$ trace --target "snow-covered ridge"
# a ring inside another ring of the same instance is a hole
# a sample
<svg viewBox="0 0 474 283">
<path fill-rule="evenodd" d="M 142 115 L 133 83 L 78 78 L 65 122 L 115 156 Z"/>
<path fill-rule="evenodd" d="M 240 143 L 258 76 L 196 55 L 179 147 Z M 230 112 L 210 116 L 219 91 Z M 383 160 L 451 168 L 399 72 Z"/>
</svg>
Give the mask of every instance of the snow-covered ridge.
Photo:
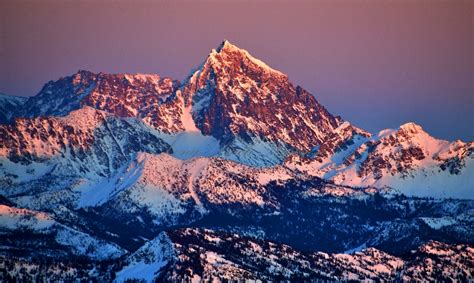
<svg viewBox="0 0 474 283">
<path fill-rule="evenodd" d="M 323 280 L 334 281 L 358 281 L 373 280 L 392 281 L 402 276 L 405 281 L 429 279 L 434 281 L 458 278 L 469 278 L 474 275 L 468 266 L 474 258 L 473 249 L 468 245 L 450 245 L 432 241 L 423 245 L 413 252 L 414 257 L 404 259 L 373 248 L 369 248 L 352 254 L 330 254 L 321 252 L 303 253 L 289 246 L 228 233 L 204 229 L 181 229 L 164 233 L 146 244 L 126 260 L 126 265 L 118 273 L 119 283 L 126 278 L 140 279 L 150 282 L 157 279 L 173 281 L 196 281 L 205 279 L 214 280 L 232 280 L 244 278 L 248 280 L 288 280 L 297 278 L 302 281 Z M 435 266 L 443 263 L 443 272 L 439 272 Z M 186 272 L 179 272 L 185 268 Z"/>
<path fill-rule="evenodd" d="M 293 177 L 289 171 L 283 168 L 274 168 L 260 169 L 249 167 L 233 162 L 217 158 L 195 158 L 187 160 L 181 160 L 166 154 L 155 155 L 146 153 L 140 153 L 135 161 L 127 171 L 133 170 L 137 166 L 141 167 L 140 174 L 128 189 L 128 197 L 131 202 L 144 205 L 159 215 L 166 213 L 164 209 L 169 205 L 176 206 L 177 211 L 185 211 L 178 208 L 189 202 L 194 204 L 198 210 L 204 213 L 207 209 L 205 204 L 216 205 L 234 203 L 262 206 L 266 204 L 261 192 L 252 188 L 265 185 L 272 180 L 285 180 Z M 238 181 L 242 179 L 248 179 L 247 185 Z"/>
<path fill-rule="evenodd" d="M 49 228 L 54 224 L 54 220 L 50 216 L 45 213 L 41 212 L 36 212 L 26 209 L 21 209 L 4 205 L 0 205 L 0 221 L 3 229 L 22 229 L 45 230 Z"/>
<path fill-rule="evenodd" d="M 361 186 L 390 187 L 409 195 L 428 197 L 446 197 L 474 199 L 474 193 L 471 189 L 474 185 L 474 142 L 466 143 L 459 141 L 450 142 L 434 138 L 424 131 L 421 126 L 414 123 L 407 123 L 394 130 L 383 130 L 373 137 L 363 136 L 359 133 L 353 132 L 345 136 L 339 133 L 338 139 L 350 141 L 343 150 L 339 150 L 333 154 L 322 147 L 317 150 L 313 157 L 305 159 L 294 158 L 287 161 L 287 165 L 291 168 L 324 178 L 333 180 L 337 183 L 352 186 Z"/>
<path fill-rule="evenodd" d="M 428 243 L 426 249 L 418 252 L 420 261 L 416 263 L 369 247 L 374 246 L 392 253 L 405 253 L 425 242 L 434 239 L 450 242 L 472 243 L 473 204 L 474 144 L 460 141 L 451 142 L 434 139 L 418 125 L 411 123 L 373 135 L 330 113 L 308 92 L 290 82 L 287 76 L 251 56 L 248 52 L 225 41 L 182 83 L 156 75 L 136 74 L 99 74 L 83 71 L 47 84 L 38 95 L 25 101 L 0 97 L 0 114 L 5 101 L 14 101 L 16 111 L 7 113 L 7 124 L 0 121 L 0 205 L 0 241 L 0 249 L 3 254 L 11 254 L 20 246 L 30 254 L 73 255 L 95 260 L 114 259 L 130 251 L 124 262 L 118 259 L 110 271 L 120 270 L 117 281 L 139 276 L 148 281 L 158 278 L 178 281 L 211 277 L 280 280 L 284 278 L 296 280 L 307 278 L 334 280 L 397 280 L 406 270 L 406 281 L 426 275 L 419 270 L 431 270 L 439 263 L 420 262 L 432 257 L 454 268 L 456 276 L 471 278 L 463 264 L 473 251 L 470 247 Z M 209 230 L 189 229 L 182 231 L 167 230 L 187 226 L 229 230 L 240 234 L 224 235 Z M 297 250 L 323 250 L 329 253 L 302 253 Z M 248 239 L 241 235 L 252 235 L 261 239 Z M 105 271 L 94 267 L 93 275 Z M 349 254 L 329 254 L 344 251 L 353 251 Z M 280 245 L 262 239 L 293 245 Z M 24 235 L 24 241 L 14 235 Z"/>
<path fill-rule="evenodd" d="M 67 116 L 70 112 L 87 106 L 110 113 L 119 117 L 134 117 L 162 133 L 176 135 L 185 132 L 200 132 L 205 136 L 213 136 L 223 147 L 238 138 L 245 141 L 260 140 L 271 145 L 286 147 L 291 151 L 307 150 L 319 144 L 325 137 L 341 123 L 341 119 L 333 116 L 302 88 L 293 86 L 286 75 L 273 69 L 244 50 L 225 40 L 218 48 L 213 50 L 200 67 L 181 84 L 171 79 L 151 74 L 116 74 L 94 73 L 82 70 L 72 75 L 46 84 L 37 95 L 29 98 L 15 114 L 15 117 Z M 279 164 L 285 156 L 271 157 Z M 258 160 L 247 164 L 256 164 L 273 165 Z M 250 147 L 256 148 L 250 141 Z"/>
<path fill-rule="evenodd" d="M 37 95 L 30 97 L 16 114 L 17 117 L 60 116 L 66 116 L 72 111 L 87 106 L 108 112 L 121 117 L 134 117 L 142 119 L 154 127 L 170 131 L 181 129 L 179 125 L 169 128 L 164 118 L 172 113 L 165 113 L 171 106 L 165 103 L 178 87 L 179 82 L 153 74 L 114 74 L 96 73 L 80 70 L 76 74 L 47 83 Z M 157 119 L 157 112 L 161 118 Z"/>
<path fill-rule="evenodd" d="M 147 243 L 132 254 L 128 256 L 121 270 L 117 273 L 116 282 L 123 282 L 132 279 L 139 279 L 144 280 L 147 282 L 152 282 L 154 278 L 159 277 L 159 271 L 172 261 L 176 255 L 174 254 L 175 250 L 173 248 L 172 243 L 167 234 L 163 232 L 155 238 Z"/>
</svg>

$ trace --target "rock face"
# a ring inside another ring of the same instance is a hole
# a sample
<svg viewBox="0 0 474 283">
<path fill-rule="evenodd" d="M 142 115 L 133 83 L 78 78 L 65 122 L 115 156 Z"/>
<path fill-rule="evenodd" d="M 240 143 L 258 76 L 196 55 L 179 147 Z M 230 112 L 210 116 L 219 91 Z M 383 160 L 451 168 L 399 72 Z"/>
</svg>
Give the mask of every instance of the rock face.
<svg viewBox="0 0 474 283">
<path fill-rule="evenodd" d="M 220 282 L 228 280 L 315 281 L 321 280 L 330 281 L 364 281 L 368 280 L 379 281 L 423 281 L 428 279 L 432 281 L 465 281 L 472 278 L 472 264 L 474 257 L 473 248 L 465 244 L 449 245 L 434 241 L 429 242 L 403 256 L 395 256 L 373 248 L 369 248 L 351 254 L 312 252 L 303 252 L 286 245 L 225 232 L 205 229 L 192 229 L 188 228 L 162 232 L 156 237 L 122 260 L 116 260 L 114 268 L 109 268 L 99 263 L 86 265 L 79 262 L 71 262 L 64 266 L 53 260 L 47 264 L 37 259 L 29 262 L 19 259 L 2 258 L 2 263 L 5 267 L 1 279 L 19 278 L 33 280 L 38 280 L 42 274 L 48 274 L 48 278 L 63 279 L 78 279 L 101 278 L 106 281 L 127 282 L 135 280 L 147 282 L 216 281 Z"/>
<path fill-rule="evenodd" d="M 46 173 L 50 175 L 59 174 L 79 177 L 84 176 L 107 176 L 115 172 L 121 166 L 129 161 L 139 151 L 156 153 L 172 151 L 170 146 L 154 134 L 143 124 L 135 120 L 118 119 L 113 115 L 88 107 L 71 112 L 67 117 L 55 117 L 21 118 L 11 125 L 0 125 L 0 156 L 1 164 L 0 171 L 2 175 L 1 181 L 6 184 L 26 181 L 39 178 Z"/>
<path fill-rule="evenodd" d="M 373 135 L 329 113 L 311 94 L 290 82 L 287 76 L 253 57 L 246 51 L 224 40 L 182 83 L 155 75 L 106 74 L 84 71 L 46 84 L 38 95 L 25 99 L 0 95 L 0 277 L 0 281 L 25 280 L 70 281 L 74 279 L 107 281 L 140 278 L 146 281 L 186 281 L 203 279 L 324 280 L 471 280 L 474 212 L 474 143 L 450 142 L 433 138 L 418 125 L 409 122 L 396 130 L 385 130 Z M 435 269 L 445 265 L 442 273 Z"/>
<path fill-rule="evenodd" d="M 225 142 L 237 137 L 247 140 L 253 137 L 257 137 L 270 142 L 286 144 L 298 150 L 307 151 L 318 144 L 341 123 L 341 118 L 333 116 L 310 94 L 299 86 L 294 86 L 288 79 L 287 75 L 273 69 L 251 55 L 246 51 L 224 41 L 217 49 L 213 49 L 206 60 L 184 83 L 182 91 L 187 105 L 192 105 L 192 111 L 197 127 L 201 129 L 204 134 L 211 135 Z"/>
<path fill-rule="evenodd" d="M 178 87 L 179 83 L 169 78 L 162 78 L 157 75 L 107 74 L 101 73 L 97 74 L 82 70 L 71 76 L 47 83 L 37 95 L 30 98 L 16 115 L 22 117 L 59 116 L 66 116 L 72 111 L 88 106 L 96 109 L 105 111 L 119 117 L 134 117 L 142 119 L 155 128 L 167 132 L 175 132 L 183 129 L 179 119 L 179 107 L 169 100 Z"/>
</svg>

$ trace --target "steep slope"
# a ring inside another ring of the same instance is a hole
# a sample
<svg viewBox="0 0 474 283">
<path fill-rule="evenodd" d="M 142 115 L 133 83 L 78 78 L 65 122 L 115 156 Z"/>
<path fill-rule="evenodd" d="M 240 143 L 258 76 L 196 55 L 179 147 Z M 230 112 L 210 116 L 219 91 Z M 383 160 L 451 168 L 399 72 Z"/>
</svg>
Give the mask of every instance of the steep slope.
<svg viewBox="0 0 474 283">
<path fill-rule="evenodd" d="M 410 182 L 406 177 L 414 167 L 429 171 L 435 171 L 431 166 L 433 162 L 408 162 L 388 159 L 410 158 L 415 155 L 418 147 L 386 149 L 390 154 L 380 159 L 381 153 L 371 153 L 376 148 L 394 146 L 400 139 L 387 131 L 372 138 L 370 134 L 331 114 L 301 87 L 293 85 L 285 74 L 270 67 L 244 50 L 225 40 L 217 49 L 213 49 L 201 65 L 181 84 L 168 78 L 162 78 L 157 75 L 97 74 L 86 71 L 80 71 L 73 75 L 46 84 L 37 96 L 32 97 L 16 112 L 18 116 L 34 117 L 41 116 L 64 116 L 74 110 L 88 106 L 111 113 L 118 117 L 135 117 L 158 131 L 154 134 L 159 136 L 172 146 L 175 157 L 185 159 L 201 156 L 218 156 L 253 166 L 265 166 L 279 164 L 286 158 L 290 167 L 302 169 L 314 175 L 351 185 L 399 186 L 400 176 L 404 178 L 400 186 L 410 187 L 411 191 L 427 178 Z M 451 146 L 468 153 L 460 153 L 458 157 L 431 156 L 441 164 L 441 174 L 426 174 L 437 183 L 461 172 L 461 164 L 465 164 L 465 155 L 470 156 L 472 142 L 462 146 L 459 142 Z M 451 183 L 455 186 L 472 186 L 472 178 L 456 178 Z M 422 133 L 420 137 L 412 137 L 434 145 Z M 389 181 L 380 180 L 383 176 L 394 175 Z"/>
<path fill-rule="evenodd" d="M 182 154 L 176 156 L 184 158 L 215 155 L 252 165 L 263 166 L 281 163 L 286 156 L 295 151 L 306 152 L 321 144 L 331 132 L 341 124 L 341 118 L 333 116 L 310 94 L 299 86 L 294 86 L 285 74 L 271 68 L 253 56 L 225 40 L 217 49 L 213 49 L 202 65 L 198 68 L 181 84 L 168 78 L 162 78 L 157 75 L 97 74 L 86 71 L 79 71 L 75 74 L 46 84 L 38 94 L 28 99 L 16 114 L 17 117 L 66 116 L 72 111 L 88 106 L 111 113 L 120 117 L 135 117 L 159 131 L 179 151 L 189 144 L 188 132 L 195 139 L 201 140 L 201 146 L 193 148 L 194 154 Z"/>
<path fill-rule="evenodd" d="M 107 176 L 113 173 L 136 154 L 140 151 L 158 153 L 171 150 L 168 144 L 153 134 L 148 127 L 133 119 L 119 119 L 112 115 L 89 107 L 72 112 L 66 117 L 57 117 L 23 118 L 17 119 L 13 125 L 0 125 L 0 162 L 1 181 L 5 188 L 6 184 L 19 183 L 41 178 L 44 174 L 82 177 Z"/>
<path fill-rule="evenodd" d="M 151 125 L 164 131 L 176 131 L 183 128 L 178 125 L 169 125 L 177 121 L 170 120 L 168 124 L 165 118 L 173 119 L 174 113 L 165 113 L 168 106 L 163 106 L 176 89 L 179 83 L 168 78 L 162 78 L 157 75 L 107 74 L 101 73 L 97 74 L 87 71 L 80 70 L 76 74 L 53 81 L 48 82 L 37 95 L 28 99 L 17 116 L 22 117 L 57 116 L 66 116 L 72 111 L 88 106 L 111 113 L 120 117 L 136 117 L 144 119 Z"/>
<path fill-rule="evenodd" d="M 372 248 L 351 254 L 305 253 L 284 245 L 217 231 L 197 229 L 181 229 L 167 232 L 146 244 L 125 261 L 125 265 L 118 273 L 117 281 L 122 282 L 126 279 L 140 279 L 150 282 L 155 279 L 164 282 L 186 281 L 241 280 L 291 280 L 295 281 L 310 280 L 359 280 L 392 281 L 402 278 L 406 281 L 419 279 L 444 280 L 465 280 L 473 277 L 470 267 L 474 259 L 474 251 L 470 245 L 449 245 L 437 242 L 430 242 L 422 246 L 407 258 L 396 257 Z M 443 263 L 443 270 L 434 269 L 437 263 Z"/>
<path fill-rule="evenodd" d="M 339 150 L 331 155 L 320 153 L 321 149 L 312 157 L 308 158 L 292 157 L 286 161 L 287 167 L 316 176 L 333 180 L 337 183 L 352 186 L 373 186 L 381 188 L 387 186 L 409 195 L 426 197 L 457 198 L 474 199 L 472 188 L 474 184 L 474 142 L 466 143 L 460 141 L 450 142 L 433 138 L 418 125 L 411 123 L 403 124 L 398 130 L 384 130 L 372 138 L 358 134 L 352 136 L 350 140 L 350 146 Z"/>
<path fill-rule="evenodd" d="M 146 74 L 116 74 L 94 73 L 87 71 L 81 70 L 73 75 L 48 82 L 38 94 L 28 99 L 16 116 L 20 117 L 65 116 L 72 111 L 88 106 L 111 113 L 118 117 L 134 117 L 140 119 L 157 130 L 166 133 L 176 133 L 186 130 L 181 117 L 183 113 L 182 100 L 176 99 L 174 94 L 180 83 L 169 78 L 162 78 L 158 75 Z"/>
<path fill-rule="evenodd" d="M 12 118 L 15 114 L 17 110 L 19 110 L 22 105 L 26 102 L 27 98 L 25 97 L 11 96 L 4 94 L 0 93 L 0 124 L 5 124 L 11 122 Z"/>
<path fill-rule="evenodd" d="M 233 211 L 256 209 L 270 211 L 275 208 L 275 203 L 270 199 L 265 189 L 265 185 L 272 180 L 285 180 L 292 177 L 291 172 L 283 168 L 275 168 L 261 169 L 244 166 L 240 164 L 216 158 L 196 158 L 184 161 L 166 154 L 154 155 L 146 153 L 140 153 L 132 163 L 122 171 L 118 172 L 116 176 L 99 182 L 93 181 L 74 188 L 74 192 L 79 194 L 76 207 L 92 208 L 97 207 L 102 215 L 115 218 L 121 217 L 140 223 L 145 223 L 150 221 L 149 225 L 159 227 L 186 223 L 197 220 L 210 213 L 211 210 L 218 209 Z M 17 197 L 13 200 L 19 201 Z"/>
</svg>

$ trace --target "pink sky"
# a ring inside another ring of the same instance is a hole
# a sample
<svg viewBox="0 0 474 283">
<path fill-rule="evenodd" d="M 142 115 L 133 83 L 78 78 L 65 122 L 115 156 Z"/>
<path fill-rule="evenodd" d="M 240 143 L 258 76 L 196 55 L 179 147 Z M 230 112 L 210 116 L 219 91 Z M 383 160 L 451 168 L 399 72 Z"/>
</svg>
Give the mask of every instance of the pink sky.
<svg viewBox="0 0 474 283">
<path fill-rule="evenodd" d="M 407 1 L 338 0 L 334 1 L 208 1 L 204 2 L 112 1 L 7 1 L 0 2 L 0 91 L 8 94 L 29 96 L 36 94 L 44 83 L 75 72 L 79 69 L 117 73 L 124 72 L 156 73 L 182 80 L 191 69 L 199 65 L 212 48 L 216 48 L 224 38 L 245 49 L 271 66 L 288 74 L 291 80 L 307 89 L 332 112 L 370 131 L 396 126 L 408 121 L 416 121 L 437 138 L 474 140 L 474 86 L 474 1 L 415 0 Z"/>
</svg>

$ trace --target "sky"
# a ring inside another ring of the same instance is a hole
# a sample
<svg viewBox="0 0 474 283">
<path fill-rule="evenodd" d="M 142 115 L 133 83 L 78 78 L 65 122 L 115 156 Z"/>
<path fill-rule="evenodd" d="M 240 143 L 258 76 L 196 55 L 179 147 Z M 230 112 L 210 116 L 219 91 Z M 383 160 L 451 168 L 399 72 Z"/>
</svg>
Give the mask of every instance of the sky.
<svg viewBox="0 0 474 283">
<path fill-rule="evenodd" d="M 385 128 L 396 128 L 401 124 L 411 121 L 418 123 L 433 136 L 450 140 L 460 139 L 473 141 L 474 135 L 474 1 L 452 0 L 419 0 L 249 1 L 104 1 L 22 1 L 0 0 L 0 92 L 12 95 L 28 96 L 35 95 L 46 82 L 75 73 L 79 69 L 111 73 L 155 73 L 181 80 L 204 60 L 212 48 L 216 48 L 224 39 L 246 50 L 272 67 L 288 74 L 291 81 L 312 93 L 330 112 L 374 133 Z"/>
</svg>

